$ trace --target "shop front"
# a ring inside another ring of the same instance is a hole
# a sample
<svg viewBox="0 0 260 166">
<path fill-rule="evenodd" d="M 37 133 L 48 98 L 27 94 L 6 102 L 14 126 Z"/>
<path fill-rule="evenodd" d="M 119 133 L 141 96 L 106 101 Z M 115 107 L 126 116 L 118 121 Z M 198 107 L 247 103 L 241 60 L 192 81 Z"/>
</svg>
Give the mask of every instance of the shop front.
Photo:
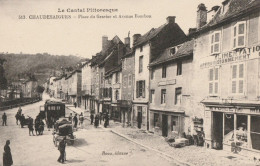
<svg viewBox="0 0 260 166">
<path fill-rule="evenodd" d="M 206 126 L 211 126 L 211 129 L 207 128 L 206 139 L 206 146 L 217 149 L 221 149 L 234 152 L 236 153 L 240 153 L 245 155 L 260 154 L 260 105 L 250 106 L 236 104 L 232 104 L 232 106 L 228 105 L 216 105 L 206 106 L 205 115 L 205 119 L 207 122 Z"/>
<path fill-rule="evenodd" d="M 166 137 L 174 137 L 181 136 L 184 130 L 184 113 L 178 112 L 165 111 L 157 110 L 150 110 L 150 130 L 156 134 L 159 135 Z"/>
<path fill-rule="evenodd" d="M 132 104 L 130 100 L 118 100 L 120 106 L 121 122 L 121 124 L 122 122 L 124 126 L 130 126 L 131 124 L 131 116 Z"/>
<path fill-rule="evenodd" d="M 121 121 L 120 106 L 119 105 L 114 103 L 114 105 L 112 102 L 111 107 L 112 107 L 111 114 L 111 119 L 118 122 L 122 122 Z"/>
</svg>

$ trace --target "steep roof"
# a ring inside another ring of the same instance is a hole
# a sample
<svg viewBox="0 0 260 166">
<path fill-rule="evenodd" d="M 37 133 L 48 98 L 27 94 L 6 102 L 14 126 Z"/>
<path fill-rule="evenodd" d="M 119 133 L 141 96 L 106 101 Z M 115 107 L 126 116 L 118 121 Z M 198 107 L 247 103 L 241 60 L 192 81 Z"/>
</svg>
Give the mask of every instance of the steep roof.
<svg viewBox="0 0 260 166">
<path fill-rule="evenodd" d="M 227 8 L 223 13 L 223 6 L 219 8 L 217 12 L 211 21 L 205 25 L 201 27 L 198 31 L 204 30 L 210 27 L 215 26 L 219 24 L 224 22 L 229 21 L 234 18 L 240 16 L 257 9 L 260 8 L 260 0 L 228 0 L 230 1 L 228 5 L 227 3 Z"/>
<path fill-rule="evenodd" d="M 157 65 L 173 60 L 183 57 L 185 57 L 189 56 L 193 54 L 194 42 L 194 40 L 191 40 L 186 42 L 182 44 L 181 44 L 176 53 L 172 55 L 171 53 L 171 49 L 174 47 L 170 47 L 166 49 L 152 62 L 151 62 L 149 66 L 153 66 Z"/>
<path fill-rule="evenodd" d="M 142 45 L 143 44 L 154 38 L 156 35 L 160 33 L 165 26 L 167 26 L 167 24 L 165 24 L 161 25 L 161 26 L 157 28 L 153 28 L 139 38 L 136 42 L 135 44 L 134 42 L 134 46 Z"/>
</svg>

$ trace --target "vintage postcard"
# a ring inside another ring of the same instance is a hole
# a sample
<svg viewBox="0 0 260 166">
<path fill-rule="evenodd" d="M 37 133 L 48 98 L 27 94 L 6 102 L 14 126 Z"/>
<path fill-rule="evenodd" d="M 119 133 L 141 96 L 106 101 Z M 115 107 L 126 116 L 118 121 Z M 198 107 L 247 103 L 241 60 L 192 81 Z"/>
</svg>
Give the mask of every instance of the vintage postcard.
<svg viewBox="0 0 260 166">
<path fill-rule="evenodd" d="M 0 166 L 39 166 L 72 165 L 88 166 L 125 165 L 130 166 L 159 165 L 167 166 L 188 165 L 204 166 L 245 165 L 260 165 L 260 0 L 93 0 L 0 0 L 0 153 Z"/>
</svg>

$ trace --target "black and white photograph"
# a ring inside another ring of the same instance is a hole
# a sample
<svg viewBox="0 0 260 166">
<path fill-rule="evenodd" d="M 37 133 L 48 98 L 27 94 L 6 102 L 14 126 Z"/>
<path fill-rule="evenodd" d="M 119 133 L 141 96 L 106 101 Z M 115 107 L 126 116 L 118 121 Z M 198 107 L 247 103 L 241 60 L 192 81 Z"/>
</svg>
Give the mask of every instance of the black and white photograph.
<svg viewBox="0 0 260 166">
<path fill-rule="evenodd" d="M 57 166 L 61 165 L 76 166 L 223 166 L 253 166 L 260 165 L 260 0 L 85 0 L 0 0 L 0 155 L 0 166 Z"/>
</svg>

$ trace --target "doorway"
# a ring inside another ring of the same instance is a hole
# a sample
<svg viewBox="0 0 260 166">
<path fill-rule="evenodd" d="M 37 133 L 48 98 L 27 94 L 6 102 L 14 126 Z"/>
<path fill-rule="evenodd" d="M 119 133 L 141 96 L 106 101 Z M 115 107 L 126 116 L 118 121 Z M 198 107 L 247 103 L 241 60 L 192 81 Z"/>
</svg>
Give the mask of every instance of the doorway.
<svg viewBox="0 0 260 166">
<path fill-rule="evenodd" d="M 168 116 L 166 115 L 162 115 L 162 136 L 167 137 L 168 135 Z"/>
<path fill-rule="evenodd" d="M 137 122 L 138 120 L 138 128 L 141 129 L 142 119 L 142 112 L 140 111 L 138 111 Z"/>
<path fill-rule="evenodd" d="M 213 148 L 216 149 L 222 149 L 223 141 L 223 113 L 219 112 L 213 112 L 213 130 L 212 128 L 213 134 L 212 132 L 213 136 Z"/>
</svg>

